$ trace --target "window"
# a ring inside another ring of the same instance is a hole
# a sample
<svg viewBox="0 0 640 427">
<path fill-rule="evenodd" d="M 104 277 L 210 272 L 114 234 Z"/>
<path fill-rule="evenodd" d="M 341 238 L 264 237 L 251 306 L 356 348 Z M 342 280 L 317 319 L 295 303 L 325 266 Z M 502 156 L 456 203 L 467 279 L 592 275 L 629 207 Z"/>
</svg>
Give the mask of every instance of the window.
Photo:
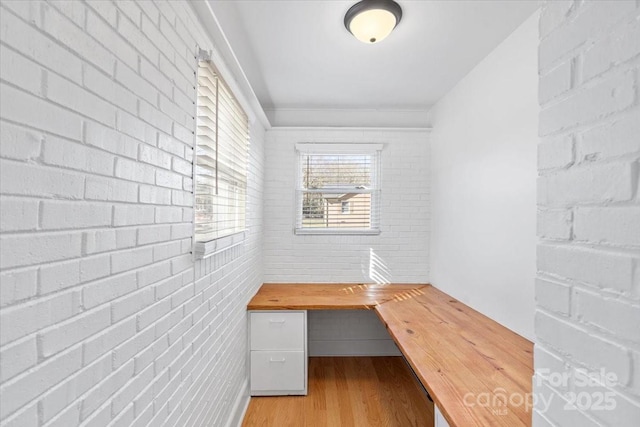
<svg viewBox="0 0 640 427">
<path fill-rule="evenodd" d="M 235 244 L 244 237 L 238 233 L 244 232 L 245 227 L 246 192 L 247 186 L 247 164 L 249 139 L 248 118 L 229 88 L 209 61 L 200 61 L 198 68 L 196 152 L 195 167 L 195 230 L 196 254 L 202 256 Z"/>
<path fill-rule="evenodd" d="M 379 205 L 380 193 L 379 182 L 380 176 L 379 169 L 381 144 L 323 144 L 301 143 L 296 145 L 298 158 L 296 234 L 379 234 Z"/>
</svg>

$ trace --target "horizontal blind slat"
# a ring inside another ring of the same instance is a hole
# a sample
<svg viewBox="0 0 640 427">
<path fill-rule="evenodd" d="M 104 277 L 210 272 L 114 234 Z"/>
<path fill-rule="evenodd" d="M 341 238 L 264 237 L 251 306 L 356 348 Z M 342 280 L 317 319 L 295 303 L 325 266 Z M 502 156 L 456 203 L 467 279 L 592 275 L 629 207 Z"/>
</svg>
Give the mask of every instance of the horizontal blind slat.
<svg viewBox="0 0 640 427">
<path fill-rule="evenodd" d="M 247 170 L 249 135 L 248 120 L 246 115 L 230 90 L 210 63 L 199 62 L 198 79 L 196 148 L 195 189 L 196 241 L 203 242 L 215 239 L 244 230 L 246 218 L 245 212 L 246 202 Z"/>
</svg>

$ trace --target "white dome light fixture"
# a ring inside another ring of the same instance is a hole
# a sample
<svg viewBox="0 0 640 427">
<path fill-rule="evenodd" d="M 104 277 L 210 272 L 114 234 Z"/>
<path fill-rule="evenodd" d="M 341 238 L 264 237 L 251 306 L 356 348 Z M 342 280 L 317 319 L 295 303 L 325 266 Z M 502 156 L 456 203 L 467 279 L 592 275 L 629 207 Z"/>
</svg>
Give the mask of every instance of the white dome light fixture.
<svg viewBox="0 0 640 427">
<path fill-rule="evenodd" d="M 368 44 L 373 44 L 381 41 L 388 36 L 401 20 L 402 16 L 402 10 L 399 4 L 392 0 L 362 0 L 351 7 L 347 12 L 344 19 L 344 24 L 348 31 L 352 33 L 358 40 Z"/>
</svg>

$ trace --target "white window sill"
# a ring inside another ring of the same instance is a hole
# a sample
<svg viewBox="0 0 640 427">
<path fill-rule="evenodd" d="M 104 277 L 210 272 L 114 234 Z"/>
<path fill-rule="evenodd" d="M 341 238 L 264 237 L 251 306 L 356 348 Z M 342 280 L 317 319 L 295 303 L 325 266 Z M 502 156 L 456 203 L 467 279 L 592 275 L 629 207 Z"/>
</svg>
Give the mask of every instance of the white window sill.
<svg viewBox="0 0 640 427">
<path fill-rule="evenodd" d="M 297 235 L 380 235 L 380 229 L 361 229 L 339 228 L 319 228 L 315 229 L 311 228 L 296 228 L 293 232 Z"/>
<path fill-rule="evenodd" d="M 246 231 L 242 231 L 234 234 L 206 242 L 196 242 L 194 248 L 194 254 L 196 259 L 204 259 L 221 252 L 239 245 L 243 243 L 246 237 Z"/>
</svg>

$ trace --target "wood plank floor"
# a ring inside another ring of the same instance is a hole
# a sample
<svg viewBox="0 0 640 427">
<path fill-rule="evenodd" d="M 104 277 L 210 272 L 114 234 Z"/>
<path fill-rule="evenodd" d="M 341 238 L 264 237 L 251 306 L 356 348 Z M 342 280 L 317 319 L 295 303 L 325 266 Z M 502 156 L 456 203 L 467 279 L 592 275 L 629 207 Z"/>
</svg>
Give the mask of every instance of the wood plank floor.
<svg viewBox="0 0 640 427">
<path fill-rule="evenodd" d="M 433 427 L 433 405 L 426 397 L 401 357 L 317 357 L 309 359 L 309 394 L 305 396 L 252 397 L 242 425 L 246 427 L 406 427 L 412 426 Z"/>
</svg>

